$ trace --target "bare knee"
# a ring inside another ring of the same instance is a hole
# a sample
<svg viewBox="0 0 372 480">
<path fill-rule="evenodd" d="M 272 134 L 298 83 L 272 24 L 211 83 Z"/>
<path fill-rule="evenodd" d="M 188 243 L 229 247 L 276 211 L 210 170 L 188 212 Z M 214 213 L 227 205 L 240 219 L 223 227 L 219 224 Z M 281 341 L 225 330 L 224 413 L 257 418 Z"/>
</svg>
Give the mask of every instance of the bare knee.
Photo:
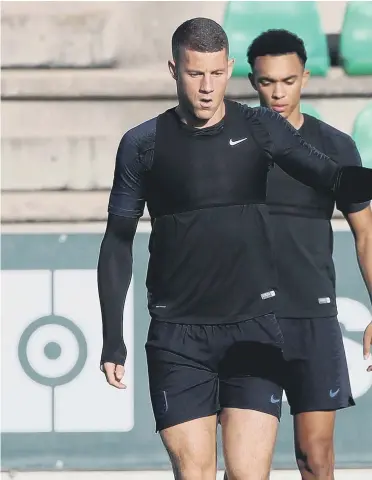
<svg viewBox="0 0 372 480">
<path fill-rule="evenodd" d="M 295 437 L 295 446 L 297 463 L 301 473 L 303 480 L 334 480 L 334 460 L 333 439 L 335 419 L 335 411 L 318 411 L 316 412 L 306 412 L 296 415 L 294 419 Z"/>
<path fill-rule="evenodd" d="M 215 459 L 202 452 L 195 452 L 193 448 L 189 448 L 179 451 L 170 453 L 172 465 L 176 480 L 209 480 L 214 479 L 216 475 L 215 470 L 216 468 Z"/>
<path fill-rule="evenodd" d="M 161 432 L 161 437 L 169 455 L 176 480 L 215 480 L 216 476 L 216 429 L 215 420 L 212 419 L 205 424 L 188 422 L 180 426 L 172 427 Z"/>
<path fill-rule="evenodd" d="M 297 463 L 303 479 L 306 480 L 332 480 L 334 472 L 334 452 L 332 439 L 328 438 L 318 438 L 314 437 L 313 439 L 309 439 L 305 444 L 297 446 L 296 455 Z"/>
<path fill-rule="evenodd" d="M 225 408 L 221 415 L 221 421 L 225 462 L 227 476 L 228 480 L 267 480 L 269 477 L 273 451 L 275 443 L 278 421 L 275 417 L 258 411 L 228 408 Z"/>
</svg>

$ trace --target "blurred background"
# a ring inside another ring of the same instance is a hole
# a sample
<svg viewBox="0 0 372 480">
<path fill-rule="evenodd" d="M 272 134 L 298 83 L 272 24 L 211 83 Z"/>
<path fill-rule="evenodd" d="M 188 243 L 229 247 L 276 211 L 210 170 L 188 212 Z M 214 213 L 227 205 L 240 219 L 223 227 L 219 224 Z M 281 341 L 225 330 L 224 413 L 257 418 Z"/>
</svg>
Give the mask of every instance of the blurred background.
<svg viewBox="0 0 372 480">
<path fill-rule="evenodd" d="M 312 77 L 303 95 L 302 109 L 351 135 L 357 143 L 364 165 L 372 168 L 372 2 L 318 1 L 270 2 L 234 1 L 113 2 L 107 1 L 25 2 L 3 1 L 1 5 L 1 166 L 2 186 L 1 209 L 1 337 L 2 382 L 1 405 L 2 476 L 16 475 L 32 479 L 61 478 L 170 478 L 168 458 L 155 431 L 148 391 L 144 346 L 149 321 L 144 284 L 148 257 L 149 222 L 147 214 L 142 218 L 135 241 L 133 279 L 125 307 L 124 330 L 129 353 L 126 370 L 128 389 L 120 392 L 107 385 L 98 367 L 101 348 L 101 323 L 96 282 L 97 255 L 104 230 L 117 146 L 124 131 L 176 104 L 176 90 L 167 68 L 172 33 L 184 20 L 198 16 L 210 17 L 225 26 L 236 65 L 228 90 L 228 97 L 257 106 L 257 98 L 248 81 L 247 47 L 255 36 L 269 28 L 287 28 L 305 40 Z M 347 224 L 335 210 L 333 220 L 339 318 L 343 332 L 356 407 L 339 413 L 335 439 L 338 479 L 372 478 L 372 444 L 372 375 L 366 373 L 361 344 L 363 330 L 372 318 L 369 297 L 358 270 L 353 240 Z M 275 454 L 273 478 L 301 478 L 296 472 L 292 443 L 292 425 L 286 402 Z M 107 473 L 116 470 L 136 473 Z M 220 450 L 220 469 L 224 466 Z M 159 471 L 151 475 L 143 471 Z"/>
</svg>

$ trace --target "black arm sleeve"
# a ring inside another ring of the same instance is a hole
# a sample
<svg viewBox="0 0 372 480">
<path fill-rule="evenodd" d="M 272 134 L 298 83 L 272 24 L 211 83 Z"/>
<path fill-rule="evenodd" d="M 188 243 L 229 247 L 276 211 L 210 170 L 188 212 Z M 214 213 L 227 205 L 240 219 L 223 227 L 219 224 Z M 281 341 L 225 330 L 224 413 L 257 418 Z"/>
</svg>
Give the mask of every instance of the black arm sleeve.
<svg viewBox="0 0 372 480">
<path fill-rule="evenodd" d="M 101 363 L 108 362 L 124 365 L 126 358 L 126 349 L 123 337 L 123 314 L 125 301 L 132 274 L 132 247 L 138 221 L 144 212 L 145 199 L 144 174 L 149 166 L 144 160 L 143 151 L 153 152 L 156 119 L 152 119 L 129 131 L 122 137 L 117 151 L 113 183 L 109 199 L 107 228 L 101 246 L 98 264 L 98 286 L 102 317 L 103 335 L 103 346 L 101 358 Z"/>
<path fill-rule="evenodd" d="M 306 185 L 319 190 L 332 191 L 337 201 L 343 203 L 357 203 L 367 201 L 372 198 L 372 169 L 354 166 L 347 166 L 343 167 L 304 141 L 302 137 L 294 127 L 277 113 L 268 108 L 260 107 L 255 109 L 252 117 L 253 121 L 259 121 L 268 134 L 268 141 L 263 142 L 263 148 L 273 161 L 289 175 Z"/>
<path fill-rule="evenodd" d="M 353 166 L 362 167 L 362 161 L 359 152 L 355 143 L 351 137 L 344 135 L 338 135 L 333 137 L 334 142 L 336 143 L 337 151 L 340 152 L 338 156 L 339 162 L 342 166 Z M 345 215 L 358 212 L 363 210 L 369 206 L 371 202 L 353 203 L 347 202 L 341 198 L 337 202 L 337 208 Z"/>
<path fill-rule="evenodd" d="M 101 360 L 101 365 L 105 362 L 111 362 L 117 364 L 124 365 L 126 358 L 126 348 L 123 337 L 123 313 L 126 295 L 130 284 L 132 272 L 132 247 L 138 221 L 134 218 L 129 218 L 109 214 L 106 231 L 102 241 L 98 263 L 98 287 L 102 318 L 103 334 L 103 346 Z"/>
</svg>

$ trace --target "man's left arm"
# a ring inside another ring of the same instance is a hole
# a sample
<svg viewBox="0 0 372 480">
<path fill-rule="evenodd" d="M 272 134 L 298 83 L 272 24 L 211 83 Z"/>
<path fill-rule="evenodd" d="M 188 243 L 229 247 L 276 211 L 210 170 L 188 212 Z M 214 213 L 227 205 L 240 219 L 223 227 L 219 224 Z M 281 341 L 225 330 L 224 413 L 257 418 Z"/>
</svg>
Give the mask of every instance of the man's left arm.
<svg viewBox="0 0 372 480">
<path fill-rule="evenodd" d="M 370 206 L 368 206 L 360 211 L 346 214 L 345 217 L 347 220 L 354 235 L 359 266 L 371 298 L 372 300 L 372 210 Z M 363 342 L 363 353 L 365 358 L 369 357 L 371 345 L 372 345 L 372 321 L 367 327 L 364 333 Z M 372 365 L 370 365 L 367 370 L 372 372 Z"/>
<path fill-rule="evenodd" d="M 370 202 L 358 204 L 342 204 L 338 203 L 337 206 L 342 212 L 349 225 L 354 236 L 358 261 L 361 273 L 372 301 L 372 211 Z M 346 157 L 345 161 L 350 165 L 360 166 L 362 163 L 361 158 L 354 141 L 350 137 L 342 146 L 341 150 Z M 369 358 L 372 341 L 372 321 L 365 330 L 363 338 L 363 354 L 365 359 Z M 372 365 L 370 365 L 367 370 L 372 372 Z"/>
</svg>

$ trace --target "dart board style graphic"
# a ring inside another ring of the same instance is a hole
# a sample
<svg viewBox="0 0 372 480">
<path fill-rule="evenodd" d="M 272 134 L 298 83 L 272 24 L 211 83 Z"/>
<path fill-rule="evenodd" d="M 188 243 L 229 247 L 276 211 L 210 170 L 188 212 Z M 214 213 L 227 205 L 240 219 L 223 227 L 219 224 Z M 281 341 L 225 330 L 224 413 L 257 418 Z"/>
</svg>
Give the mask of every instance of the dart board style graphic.
<svg viewBox="0 0 372 480">
<path fill-rule="evenodd" d="M 102 342 L 102 332 L 96 270 L 4 270 L 2 274 L 2 321 L 6 326 L 2 332 L 2 432 L 128 432 L 134 427 L 133 342 L 133 280 L 129 290 L 124 312 L 124 333 L 128 349 L 125 378 L 128 388 L 123 392 L 108 385 L 99 367 Z"/>
</svg>

